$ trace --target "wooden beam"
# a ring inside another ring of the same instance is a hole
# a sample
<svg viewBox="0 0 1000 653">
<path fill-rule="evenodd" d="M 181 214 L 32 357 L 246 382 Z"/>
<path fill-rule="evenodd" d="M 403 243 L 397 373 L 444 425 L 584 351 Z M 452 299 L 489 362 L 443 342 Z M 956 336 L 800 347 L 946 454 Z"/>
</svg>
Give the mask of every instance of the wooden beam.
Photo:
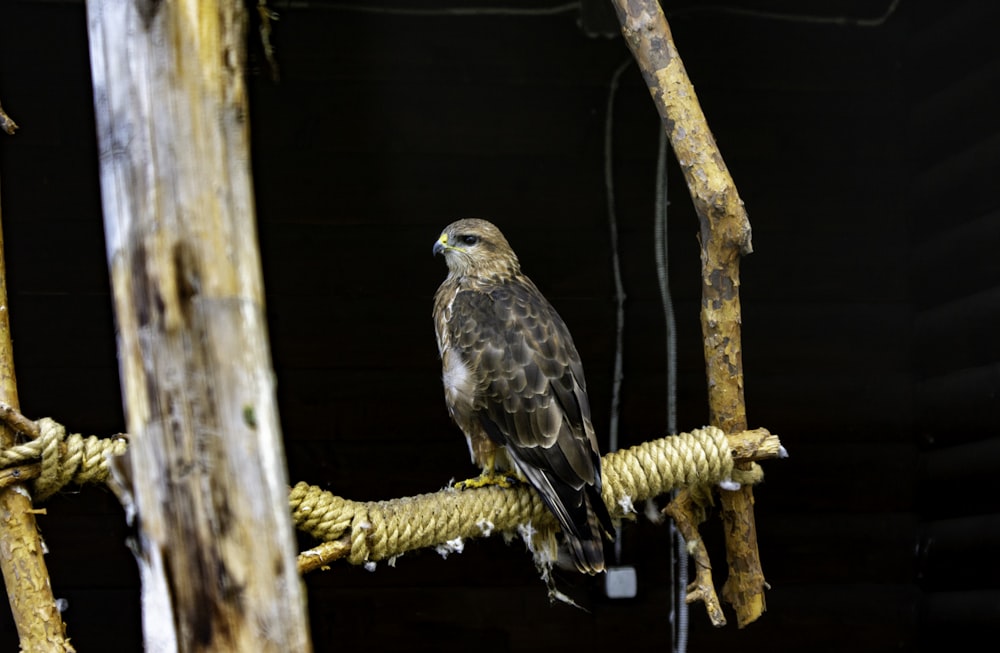
<svg viewBox="0 0 1000 653">
<path fill-rule="evenodd" d="M 136 551 L 142 579 L 144 637 L 147 650 L 284 652 L 310 650 L 303 589 L 296 569 L 293 530 L 287 507 L 287 476 L 275 400 L 249 164 L 248 109 L 244 76 L 246 19 L 244 3 L 237 0 L 88 0 L 87 7 L 107 251 L 116 314 L 123 397 L 130 440 L 127 462 L 114 472 L 114 484 L 128 511 L 137 515 Z"/>
<path fill-rule="evenodd" d="M 729 434 L 747 429 L 743 387 L 739 292 L 739 257 L 752 251 L 750 226 L 744 206 L 712 135 L 692 85 L 675 46 L 664 14 L 657 0 L 613 0 L 625 40 L 640 67 L 684 175 L 699 218 L 703 282 L 701 317 L 709 387 L 710 422 Z M 756 620 L 765 611 L 764 592 L 765 583 L 757 549 L 752 488 L 746 485 L 735 491 L 721 491 L 721 500 L 729 573 L 723 592 L 724 598 L 735 607 L 740 628 Z M 712 603 L 715 599 L 710 580 L 710 570 L 699 563 L 696 598 L 703 599 L 715 625 L 724 623 L 721 611 Z M 676 519 L 690 510 L 671 511 Z M 681 505 L 694 503 L 681 496 Z"/>
</svg>

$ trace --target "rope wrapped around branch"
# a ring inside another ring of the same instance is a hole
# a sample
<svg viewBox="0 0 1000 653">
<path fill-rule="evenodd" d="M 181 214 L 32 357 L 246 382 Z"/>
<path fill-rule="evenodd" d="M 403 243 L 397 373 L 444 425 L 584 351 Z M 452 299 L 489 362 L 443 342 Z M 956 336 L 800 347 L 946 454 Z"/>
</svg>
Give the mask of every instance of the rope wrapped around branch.
<svg viewBox="0 0 1000 653">
<path fill-rule="evenodd" d="M 49 418 L 43 418 L 33 422 L 18 423 L 15 428 L 34 438 L 26 442 L 0 451 L 0 468 L 16 467 L 8 476 L 13 480 L 19 481 L 34 478 L 33 495 L 36 500 L 42 501 L 69 484 L 105 483 L 109 475 L 109 457 L 123 454 L 127 449 L 127 438 L 120 434 L 111 438 L 85 437 L 79 434 L 68 434 L 65 427 Z M 17 468 L 18 465 L 31 465 L 40 459 L 40 463 L 26 468 Z"/>
<path fill-rule="evenodd" d="M 350 564 L 360 564 L 391 558 L 414 549 L 445 544 L 461 538 L 488 536 L 494 531 L 513 531 L 525 523 L 537 528 L 556 528 L 556 522 L 535 491 L 526 485 L 505 489 L 493 486 L 459 491 L 449 487 L 437 492 L 387 501 L 361 502 L 348 500 L 306 483 L 299 483 L 291 490 L 290 503 L 294 520 L 300 529 L 326 543 L 338 541 L 337 550 L 326 559 L 338 558 L 346 553 Z M 707 428 L 659 439 L 606 455 L 602 460 L 603 497 L 613 517 L 620 518 L 633 511 L 632 503 L 663 494 L 675 488 L 696 483 L 755 483 L 763 477 L 759 466 L 734 479 L 734 457 L 731 440 L 717 427 Z M 780 443 L 765 430 L 746 431 L 750 456 L 767 457 L 780 455 Z"/>
<path fill-rule="evenodd" d="M 506 489 L 494 486 L 459 491 L 449 487 L 437 492 L 387 501 L 360 502 L 344 499 L 301 481 L 290 490 L 289 501 L 296 527 L 328 545 L 300 554 L 300 570 L 308 571 L 346 554 L 352 565 L 378 561 L 423 547 L 446 546 L 463 538 L 487 536 L 494 531 L 513 532 L 523 525 L 552 530 L 559 526 L 534 490 L 525 484 Z M 786 456 L 778 438 L 762 428 L 729 435 L 714 426 L 689 432 L 654 440 L 609 454 L 602 459 L 603 497 L 613 518 L 621 518 L 635 511 L 633 503 L 664 494 L 677 488 L 699 484 L 720 484 L 727 488 L 759 482 L 764 474 L 756 463 L 744 472 L 734 463 Z M 0 419 L 33 439 L 0 451 L 0 486 L 34 479 L 34 499 L 43 500 L 69 484 L 105 483 L 110 475 L 109 458 L 126 453 L 129 439 L 123 433 L 107 438 L 67 433 L 66 428 L 48 417 L 32 422 L 10 406 L 0 403 Z"/>
</svg>

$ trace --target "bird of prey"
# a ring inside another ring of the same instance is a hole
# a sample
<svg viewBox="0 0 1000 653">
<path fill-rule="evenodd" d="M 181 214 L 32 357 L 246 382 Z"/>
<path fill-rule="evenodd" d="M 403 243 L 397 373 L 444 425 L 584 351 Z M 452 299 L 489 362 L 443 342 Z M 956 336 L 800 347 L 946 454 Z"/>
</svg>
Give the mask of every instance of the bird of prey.
<svg viewBox="0 0 1000 653">
<path fill-rule="evenodd" d="M 466 436 L 473 461 L 484 469 L 481 477 L 464 482 L 464 487 L 503 483 L 505 469 L 534 487 L 558 521 L 574 564 L 581 573 L 595 574 L 604 570 L 603 541 L 612 528 L 609 514 L 601 496 L 601 465 L 581 361 L 567 327 L 554 308 L 521 270 L 518 259 L 498 227 L 482 219 L 461 219 L 447 226 L 433 246 L 433 254 L 444 254 L 449 274 L 434 295 L 434 316 L 446 401 L 451 416 Z"/>
</svg>

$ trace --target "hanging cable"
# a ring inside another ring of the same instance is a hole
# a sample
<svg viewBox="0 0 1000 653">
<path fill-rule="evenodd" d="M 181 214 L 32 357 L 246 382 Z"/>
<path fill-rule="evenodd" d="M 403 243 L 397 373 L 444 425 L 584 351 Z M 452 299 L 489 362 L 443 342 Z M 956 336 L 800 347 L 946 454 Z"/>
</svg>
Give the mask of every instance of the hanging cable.
<svg viewBox="0 0 1000 653">
<path fill-rule="evenodd" d="M 674 309 L 669 285 L 667 220 L 668 208 L 667 168 L 666 163 L 668 143 L 665 131 L 661 128 L 659 135 L 656 180 L 656 190 L 654 210 L 654 235 L 656 267 L 662 306 L 664 312 L 666 341 L 667 393 L 666 397 L 667 415 L 667 434 L 677 433 L 676 396 L 677 373 L 676 356 L 676 329 Z"/>
<path fill-rule="evenodd" d="M 620 393 L 623 374 L 623 347 L 625 290 L 623 285 L 618 247 L 618 234 L 613 174 L 613 141 L 614 103 L 621 76 L 634 60 L 630 59 L 623 62 L 614 72 L 610 80 L 606 111 L 604 142 L 604 177 L 606 189 L 608 223 L 612 260 L 612 269 L 615 288 L 616 312 L 616 340 L 609 431 L 609 451 L 618 450 L 618 431 L 620 407 Z"/>
<path fill-rule="evenodd" d="M 874 28 L 883 26 L 895 12 L 901 0 L 891 0 L 883 13 L 873 18 L 862 18 L 844 15 L 838 16 L 828 16 L 808 14 L 793 14 L 726 5 L 712 5 L 698 4 L 665 13 L 672 18 L 685 14 L 693 14 L 697 12 L 720 14 L 728 14 L 757 19 L 807 24 L 830 25 L 845 27 Z"/>
<path fill-rule="evenodd" d="M 668 141 L 665 130 L 661 128 L 659 132 L 654 213 L 654 239 L 656 267 L 665 325 L 667 386 L 666 391 L 667 423 L 667 434 L 677 434 L 677 344 L 674 308 L 669 285 L 669 257 L 667 223 L 669 202 L 667 180 L 667 157 Z M 685 595 L 689 577 L 688 558 L 682 536 L 671 519 L 670 526 L 675 578 L 672 599 L 671 622 L 674 628 L 673 649 L 675 653 L 686 653 L 688 636 L 688 608 Z"/>
<path fill-rule="evenodd" d="M 634 60 L 630 58 L 618 66 L 611 78 L 607 100 L 604 141 L 604 172 L 606 189 L 608 221 L 616 304 L 616 330 L 615 353 L 611 401 L 608 451 L 612 452 L 618 450 L 618 434 L 621 386 L 623 377 L 623 340 L 625 315 L 624 306 L 626 297 L 622 279 L 618 246 L 618 235 L 613 176 L 613 147 L 614 103 L 621 75 Z M 614 544 L 615 564 L 621 564 L 621 549 L 622 527 L 617 523 Z"/>
<path fill-rule="evenodd" d="M 280 9 L 307 9 L 420 17 L 459 16 L 547 16 L 580 12 L 580 2 L 569 2 L 543 7 L 518 7 L 514 6 L 472 7 L 459 6 L 456 1 L 455 6 L 445 6 L 426 8 L 410 8 L 402 6 L 384 6 L 374 5 L 368 2 L 328 2 L 312 0 L 278 0 L 277 4 Z"/>
</svg>

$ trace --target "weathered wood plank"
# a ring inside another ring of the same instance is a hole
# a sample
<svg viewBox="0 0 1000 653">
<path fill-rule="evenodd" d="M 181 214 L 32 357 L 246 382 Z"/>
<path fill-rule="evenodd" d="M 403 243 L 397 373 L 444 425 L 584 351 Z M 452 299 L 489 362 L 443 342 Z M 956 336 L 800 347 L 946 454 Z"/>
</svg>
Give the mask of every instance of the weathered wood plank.
<svg viewBox="0 0 1000 653">
<path fill-rule="evenodd" d="M 146 649 L 154 651 L 309 651 L 305 604 L 295 564 L 292 526 L 287 509 L 287 483 L 267 337 L 249 165 L 247 101 L 244 83 L 245 7 L 234 0 L 141 2 L 90 0 L 88 17 L 108 260 L 114 297 L 127 428 L 131 436 L 128 458 L 115 477 L 122 502 L 139 516 L 136 550 L 143 584 L 143 621 Z"/>
</svg>

